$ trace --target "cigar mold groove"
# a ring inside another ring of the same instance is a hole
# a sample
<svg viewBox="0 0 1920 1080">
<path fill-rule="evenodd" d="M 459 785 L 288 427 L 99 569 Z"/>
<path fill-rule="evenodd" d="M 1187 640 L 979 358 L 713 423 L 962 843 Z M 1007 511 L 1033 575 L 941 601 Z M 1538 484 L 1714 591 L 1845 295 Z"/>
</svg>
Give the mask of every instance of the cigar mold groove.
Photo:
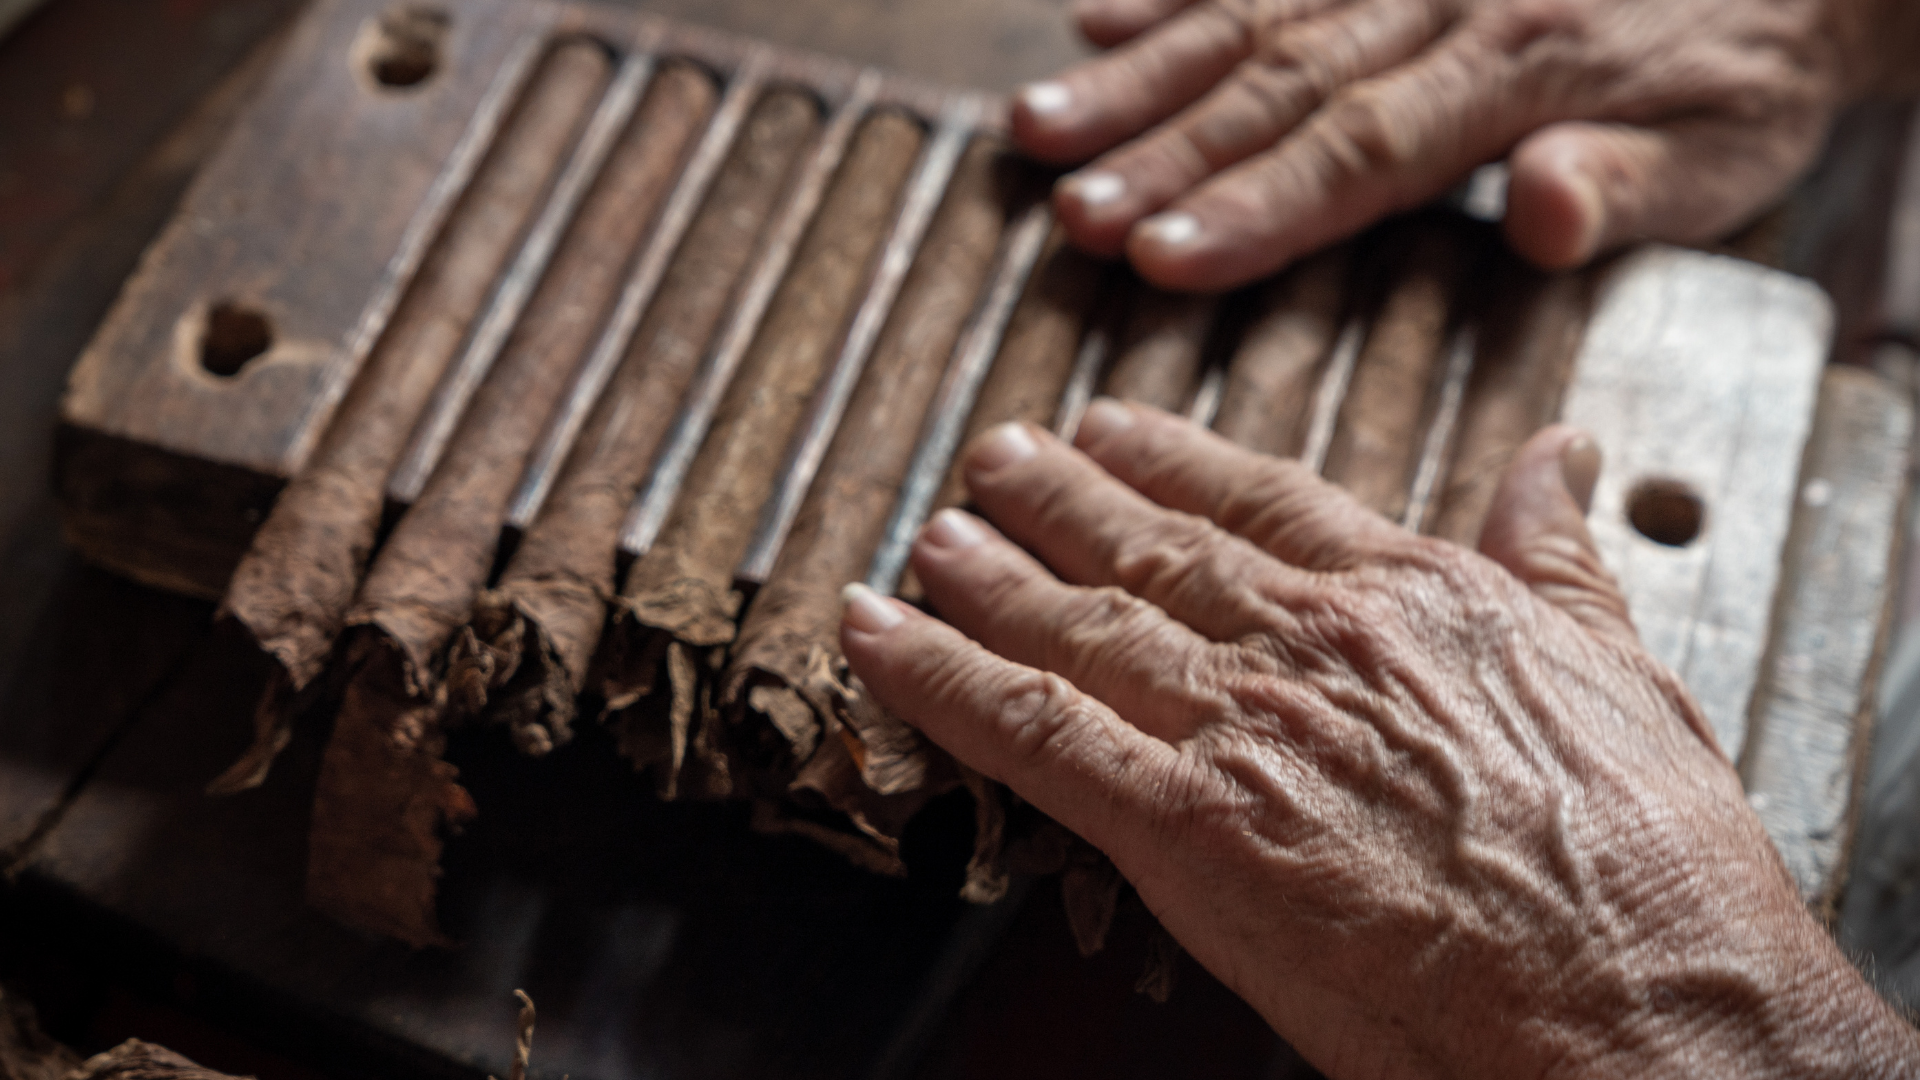
<svg viewBox="0 0 1920 1080">
<path fill-rule="evenodd" d="M 452 20 L 447 11 L 437 7 L 409 5 L 391 9 L 366 23 L 353 51 L 353 66 L 361 70 L 371 85 L 383 92 L 407 92 L 417 90 L 432 79 L 443 63 L 443 50 Z"/>
<path fill-rule="evenodd" d="M 995 100 L 594 3 L 470 0 L 451 10 L 340 0 L 313 8 L 301 48 L 195 185 L 77 367 L 63 412 L 62 491 L 69 532 L 84 552 L 134 576 L 218 598 L 278 666 L 252 751 L 219 788 L 257 784 L 289 731 L 285 705 L 349 651 L 363 660 L 329 758 L 312 891 L 345 918 L 430 943 L 440 831 L 474 811 L 441 752 L 450 723 L 491 725 L 536 755 L 566 742 L 580 702 L 602 708 L 620 751 L 670 796 L 753 799 L 758 827 L 813 836 L 865 866 L 898 873 L 905 824 L 931 797 L 965 784 L 984 814 L 968 895 L 1004 891 L 1008 830 L 994 792 L 877 708 L 837 650 L 838 589 L 850 579 L 918 600 L 908 555 L 927 517 L 967 499 L 956 461 L 970 436 L 1012 419 L 1072 434 L 1096 392 L 1168 408 L 1258 451 L 1298 457 L 1407 527 L 1473 543 L 1504 465 L 1529 436 L 1564 413 L 1629 454 L 1631 478 L 1754 443 L 1799 460 L 1794 424 L 1635 424 L 1641 414 L 1746 416 L 1819 365 L 1819 316 L 1793 285 L 1663 250 L 1559 280 L 1529 272 L 1499 247 L 1495 227 L 1441 209 L 1418 211 L 1229 298 L 1171 296 L 1071 248 L 1048 208 L 1051 173 L 1011 152 Z M 1725 524 L 1775 493 L 1724 470 L 1687 489 L 1600 487 L 1593 520 L 1603 546 L 1627 529 L 1666 545 L 1621 576 L 1637 606 L 1690 573 L 1682 594 L 1750 587 L 1777 569 L 1778 551 L 1721 552 Z M 1639 354 L 1725 352 L 1761 329 L 1699 333 L 1700 312 L 1754 310 L 1769 313 L 1760 356 L 1715 389 Z M 380 840 L 391 859 L 370 871 L 354 833 L 379 808 L 362 799 L 380 769 L 419 790 L 381 789 L 382 805 L 432 805 L 434 814 Z M 1743 608 L 1724 619 L 1733 631 L 1764 638 L 1766 615 Z M 341 878 L 383 873 L 406 909 L 384 909 L 380 884 Z M 1716 718 L 1746 707 L 1736 686 L 1717 693 Z M 263 525 L 248 513 L 283 484 L 287 491 Z M 286 163 L 328 183 L 285 184 Z"/>
<path fill-rule="evenodd" d="M 1649 478 L 1637 482 L 1626 497 L 1626 511 L 1629 522 L 1638 534 L 1660 545 L 1675 548 L 1685 548 L 1700 538 L 1707 525 L 1707 508 L 1701 496 L 1686 482 L 1669 478 Z"/>
<path fill-rule="evenodd" d="M 244 368 L 272 348 L 274 341 L 272 326 L 265 315 L 256 309 L 233 300 L 221 300 L 208 307 L 204 315 L 199 338 L 198 360 L 202 369 L 218 378 L 229 379 L 239 375 Z"/>
</svg>

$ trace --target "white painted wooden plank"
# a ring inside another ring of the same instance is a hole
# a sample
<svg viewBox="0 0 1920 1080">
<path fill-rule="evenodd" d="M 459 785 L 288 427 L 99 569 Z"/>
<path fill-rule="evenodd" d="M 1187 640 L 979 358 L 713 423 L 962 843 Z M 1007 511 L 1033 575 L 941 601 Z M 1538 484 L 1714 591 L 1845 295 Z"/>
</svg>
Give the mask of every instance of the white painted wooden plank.
<svg viewBox="0 0 1920 1080">
<path fill-rule="evenodd" d="M 1821 369 L 1828 355 L 1833 319 L 1830 301 L 1811 283 L 1740 260 L 1653 245 L 1622 257 L 1607 273 L 1563 410 L 1563 419 L 1593 432 L 1608 458 L 1590 516 L 1596 542 L 1625 591 L 1636 624 L 1651 651 L 1678 672 L 1701 701 L 1726 752 L 1737 761 L 1745 744 L 1749 710 L 1767 639 L 1803 453 L 1810 430 Z M 1677 481 L 1698 495 L 1706 507 L 1703 531 L 1685 547 L 1665 546 L 1639 533 L 1629 521 L 1629 497 L 1649 480 Z"/>
</svg>

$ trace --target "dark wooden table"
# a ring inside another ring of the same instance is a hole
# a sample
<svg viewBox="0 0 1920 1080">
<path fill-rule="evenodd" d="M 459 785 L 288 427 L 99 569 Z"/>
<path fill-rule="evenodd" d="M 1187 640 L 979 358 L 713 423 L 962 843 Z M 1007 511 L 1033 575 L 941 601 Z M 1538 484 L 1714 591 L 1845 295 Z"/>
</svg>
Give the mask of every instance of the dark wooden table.
<svg viewBox="0 0 1920 1080">
<path fill-rule="evenodd" d="M 951 837 L 969 827 L 964 803 L 934 807 L 908 840 L 909 879 L 876 879 L 797 839 L 754 836 L 738 809 L 658 804 L 590 734 L 548 760 L 533 783 L 507 770 L 496 743 L 456 740 L 451 754 L 489 813 L 448 849 L 446 922 L 465 948 L 421 953 L 354 935 L 306 911 L 300 899 L 306 825 L 321 736 L 308 725 L 266 788 L 222 801 L 199 792 L 241 749 L 260 677 L 239 648 L 210 631 L 209 606 L 137 587 L 81 565 L 62 545 L 45 479 L 51 425 L 64 373 L 134 262 L 263 70 L 294 0 L 56 0 L 0 46 L 0 444 L 0 863 L 12 881 L 0 894 L 0 978 L 18 980 L 48 1011 L 56 1033 L 92 1051 L 132 1034 L 169 1043 L 215 1067 L 267 1076 L 503 1073 L 511 1042 L 514 988 L 529 989 L 542 1008 L 534 1062 L 541 1074 L 583 1077 L 1206 1076 L 1258 1078 L 1310 1075 L 1245 1006 L 1188 961 L 1170 1004 L 1157 1006 L 1130 989 L 1147 952 L 1148 918 L 1124 908 L 1111 945 L 1089 961 L 1075 954 L 1052 882 L 1030 883 L 992 909 L 960 905 Z M 662 0 L 651 9 L 950 81 L 1003 89 L 1081 55 L 1058 0 Z M 1792 212 L 1748 249 L 1818 277 L 1842 296 L 1841 354 L 1863 354 L 1877 341 L 1885 208 L 1906 115 L 1882 109 L 1858 114 Z M 1859 432 L 1829 423 L 1824 442 L 1842 465 Z"/>
</svg>

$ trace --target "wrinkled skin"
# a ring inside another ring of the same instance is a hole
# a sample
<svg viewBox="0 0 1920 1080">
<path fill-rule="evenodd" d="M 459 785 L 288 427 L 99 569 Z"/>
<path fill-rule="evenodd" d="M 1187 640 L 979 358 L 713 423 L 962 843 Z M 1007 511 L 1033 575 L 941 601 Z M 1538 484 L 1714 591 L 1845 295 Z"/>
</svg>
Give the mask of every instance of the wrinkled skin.
<svg viewBox="0 0 1920 1080">
<path fill-rule="evenodd" d="M 1018 94 L 1011 119 L 1022 147 L 1061 165 L 1094 161 L 1061 182 L 1055 204 L 1076 242 L 1100 254 L 1126 253 L 1147 278 L 1170 289 L 1221 289 L 1251 281 L 1387 215 L 1441 195 L 1481 164 L 1506 158 L 1512 168 L 1505 231 L 1517 252 L 1546 268 L 1568 268 L 1636 238 L 1692 243 L 1722 237 L 1778 198 L 1816 155 L 1839 105 L 1866 94 L 1911 92 L 1920 81 L 1920 17 L 1910 0 L 1084 0 L 1078 11 L 1084 32 L 1115 49 Z"/>
<path fill-rule="evenodd" d="M 1250 454 L 1163 412 L 1100 401 L 1089 413 L 1076 450 L 1033 428 L 996 428 L 970 450 L 966 470 L 974 501 L 1004 532 L 956 510 L 935 517 L 918 541 L 913 566 L 945 623 L 853 586 L 841 639 L 855 672 L 887 708 L 1104 850 L 1180 942 L 1330 1077 L 1891 1076 L 1920 1067 L 1914 1036 L 1875 996 L 1805 911 L 1699 709 L 1675 677 L 1643 650 L 1589 539 L 1580 504 L 1598 466 L 1593 444 L 1568 428 L 1551 428 L 1525 446 L 1503 484 L 1478 553 L 1403 532 L 1296 464 Z"/>
</svg>

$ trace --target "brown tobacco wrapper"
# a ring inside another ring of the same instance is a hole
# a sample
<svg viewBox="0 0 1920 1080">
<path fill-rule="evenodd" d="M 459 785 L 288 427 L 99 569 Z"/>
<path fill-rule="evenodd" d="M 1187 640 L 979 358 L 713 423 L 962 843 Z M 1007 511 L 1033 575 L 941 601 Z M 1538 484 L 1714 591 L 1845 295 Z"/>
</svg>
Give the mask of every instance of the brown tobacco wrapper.
<svg viewBox="0 0 1920 1080">
<path fill-rule="evenodd" d="M 1337 342 L 1346 310 L 1352 251 L 1347 245 L 1318 255 L 1261 288 L 1254 300 L 1254 315 L 1229 364 L 1221 404 L 1213 425 L 1218 434 L 1248 449 L 1277 456 L 1297 457 L 1304 449 L 1315 392 Z"/>
<path fill-rule="evenodd" d="M 892 876 L 904 875 L 899 842 L 909 821 L 929 802 L 960 784 L 959 770 L 949 757 L 926 743 L 915 730 L 881 712 L 855 684 L 844 687 L 840 706 L 824 726 L 818 748 L 806 760 L 780 799 L 761 799 L 756 803 L 755 826 L 762 831 L 803 834 L 867 869 Z"/>
<path fill-rule="evenodd" d="M 963 449 L 986 430 L 1002 422 L 1025 421 L 1045 428 L 1054 425 L 1062 398 L 1072 376 L 1082 340 L 1113 274 L 1108 266 L 1070 245 L 1063 228 L 1056 225 L 1014 312 L 993 365 L 979 393 L 959 446 Z M 963 506 L 968 499 L 960 460 L 953 462 L 932 510 Z M 896 593 L 903 600 L 916 604 L 923 598 L 919 583 L 909 568 Z"/>
<path fill-rule="evenodd" d="M 626 268 L 716 100 L 712 79 L 688 65 L 663 69 L 610 158 L 496 365 L 480 387 L 419 500 L 404 515 L 376 561 L 347 620 L 355 635 L 349 651 L 351 677 L 322 762 L 310 840 L 307 892 L 313 904 L 337 919 L 421 946 L 445 944 L 433 913 L 443 833 L 471 817 L 474 809 L 452 766 L 442 761 L 446 701 L 438 664 L 442 651 L 466 618 L 493 565 L 501 520 L 527 457 L 624 278 Z"/>
<path fill-rule="evenodd" d="M 77 1069 L 64 1075 L 63 1080 L 236 1080 L 228 1075 L 207 1069 L 164 1047 L 130 1038 L 118 1046 L 89 1059 Z"/>
<path fill-rule="evenodd" d="M 716 651 L 734 640 L 741 599 L 733 580 L 817 383 L 829 365 L 890 226 L 901 190 L 924 141 L 921 125 L 901 114 L 884 111 L 865 121 L 718 412 L 661 536 L 633 567 L 615 609 L 601 679 L 610 724 L 637 767 L 659 767 L 663 794 L 679 795 L 689 747 L 704 746 L 714 755 L 698 773 L 700 794 L 723 796 L 733 791 L 733 772 L 715 735 L 694 732 L 710 711 L 705 698 Z M 648 699 L 664 689 L 669 700 L 664 710 Z"/>
<path fill-rule="evenodd" d="M 544 62 L 425 262 L 345 400 L 313 459 L 283 491 L 231 580 L 220 614 L 237 622 L 277 666 L 254 715 L 255 741 L 246 754 L 208 787 L 214 794 L 230 794 L 259 785 L 288 738 L 297 696 L 314 682 L 330 657 L 375 542 L 384 503 L 384 485 L 429 397 L 550 185 L 611 74 L 605 50 L 588 42 L 559 45 Z"/>
<path fill-rule="evenodd" d="M 1447 336 L 1453 325 L 1454 304 L 1484 248 L 1484 238 L 1461 223 L 1426 215 L 1402 224 L 1395 239 L 1405 244 L 1406 253 L 1376 313 L 1370 333 L 1356 365 L 1325 465 L 1324 476 L 1348 489 L 1360 502 L 1397 521 L 1404 515 L 1413 476 L 1444 367 Z"/>
<path fill-rule="evenodd" d="M 819 125 L 819 110 L 810 95 L 776 90 L 758 102 L 635 335 L 633 346 L 585 425 L 553 497 L 516 551 L 498 587 L 481 595 L 469 625 L 456 638 L 449 664 L 449 702 L 457 712 L 505 724 L 521 751 L 537 756 L 570 739 L 573 714 L 615 590 L 615 551 L 624 518 L 656 455 L 794 164 Z"/>
<path fill-rule="evenodd" d="M 1101 385 L 1102 394 L 1178 413 L 1185 410 L 1199 384 L 1206 359 L 1206 351 L 1221 304 L 1218 296 L 1169 293 L 1136 281 L 1130 299 L 1129 310 L 1117 355 Z"/>
<path fill-rule="evenodd" d="M 743 621 L 719 700 L 722 720 L 738 742 L 773 749 L 753 762 L 779 778 L 821 751 L 823 733 L 837 725 L 853 740 L 862 778 L 873 790 L 890 795 L 910 790 L 931 751 L 910 729 L 878 715 L 843 677 L 839 645 L 840 585 L 864 575 L 882 536 L 949 358 L 989 274 L 1015 189 L 1022 179 L 997 143 L 978 141 L 965 155 L 813 485 L 766 583 L 757 593 Z M 861 812 L 847 805 L 849 793 L 810 789 L 857 820 Z"/>
<path fill-rule="evenodd" d="M 1592 306 L 1594 274 L 1542 274 L 1509 255 L 1502 255 L 1477 344 L 1474 370 L 1466 389 L 1450 470 L 1432 519 L 1432 534 L 1466 546 L 1475 546 L 1500 480 L 1520 446 L 1557 416 Z"/>
<path fill-rule="evenodd" d="M 347 688 L 325 756 L 321 791 L 316 798 L 311 825 L 307 885 L 308 901 L 332 919 L 421 947 L 453 944 L 439 931 L 435 909 L 443 831 L 458 829 L 477 814 L 470 796 L 457 782 L 458 769 L 442 759 L 446 743 L 439 696 L 394 642 L 376 634 L 363 637 L 350 648 L 357 672 Z"/>
</svg>

